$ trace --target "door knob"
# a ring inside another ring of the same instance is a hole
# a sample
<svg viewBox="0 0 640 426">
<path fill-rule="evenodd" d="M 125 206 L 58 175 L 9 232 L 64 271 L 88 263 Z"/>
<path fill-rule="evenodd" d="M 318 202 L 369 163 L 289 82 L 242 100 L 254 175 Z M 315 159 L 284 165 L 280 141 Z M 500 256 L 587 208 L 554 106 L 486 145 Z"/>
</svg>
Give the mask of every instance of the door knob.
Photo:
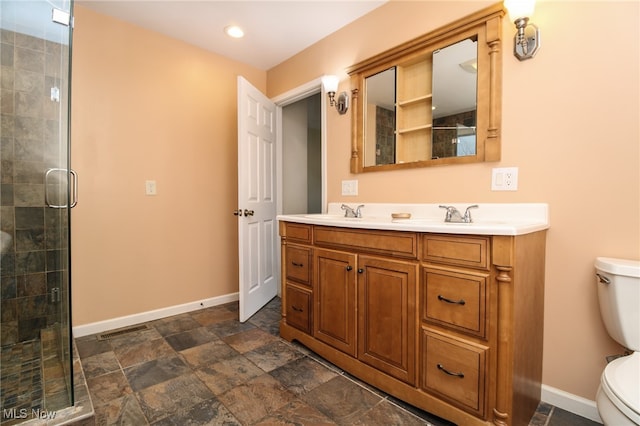
<svg viewBox="0 0 640 426">
<path fill-rule="evenodd" d="M 233 211 L 233 214 L 236 216 L 242 216 L 242 211 L 241 209 L 237 209 Z"/>
<path fill-rule="evenodd" d="M 245 209 L 244 211 L 244 215 L 247 216 L 252 216 L 254 215 L 254 211 L 252 210 Z"/>
</svg>

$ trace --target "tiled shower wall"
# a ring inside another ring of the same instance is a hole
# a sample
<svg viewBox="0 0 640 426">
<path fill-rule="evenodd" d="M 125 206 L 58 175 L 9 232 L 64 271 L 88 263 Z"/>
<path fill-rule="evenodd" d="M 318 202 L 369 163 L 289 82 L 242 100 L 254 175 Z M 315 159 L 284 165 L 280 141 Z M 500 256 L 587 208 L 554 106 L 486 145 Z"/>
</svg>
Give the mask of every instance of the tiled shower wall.
<svg viewBox="0 0 640 426">
<path fill-rule="evenodd" d="M 434 129 L 433 133 L 432 148 L 433 156 L 441 158 L 448 157 L 455 157 L 457 154 L 457 131 L 455 128 L 458 124 L 469 127 L 476 127 L 476 110 L 469 111 L 434 119 L 433 124 Z M 438 127 L 452 127 L 455 129 L 445 130 L 435 129 Z"/>
<path fill-rule="evenodd" d="M 395 130 L 396 126 L 395 115 L 395 110 L 390 110 L 377 106 L 376 107 L 376 165 L 387 164 L 395 164 Z"/>
<path fill-rule="evenodd" d="M 66 138 L 67 130 L 66 75 L 61 75 L 61 69 L 66 70 L 68 66 L 61 61 L 68 61 L 67 46 L 11 31 L 1 30 L 1 156 L 0 228 L 12 237 L 11 245 L 2 253 L 0 269 L 1 280 L 0 337 L 2 346 L 39 337 L 40 330 L 68 317 L 68 289 L 65 285 L 67 272 L 68 224 L 66 209 L 45 208 L 45 171 L 49 168 L 66 168 L 67 148 Z M 66 205 L 66 178 L 64 173 L 56 173 L 52 176 L 59 181 L 57 185 L 52 184 L 50 189 L 55 202 Z M 59 88 L 62 101 L 52 100 L 52 88 Z"/>
</svg>

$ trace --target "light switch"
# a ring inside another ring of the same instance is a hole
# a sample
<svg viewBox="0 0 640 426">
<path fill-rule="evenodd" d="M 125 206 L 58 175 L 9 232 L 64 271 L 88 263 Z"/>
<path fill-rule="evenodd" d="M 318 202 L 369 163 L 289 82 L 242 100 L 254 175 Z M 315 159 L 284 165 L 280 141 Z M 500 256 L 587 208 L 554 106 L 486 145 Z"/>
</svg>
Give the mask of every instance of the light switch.
<svg viewBox="0 0 640 426">
<path fill-rule="evenodd" d="M 351 196 L 357 196 L 358 194 L 358 181 L 356 180 L 343 180 L 342 183 L 342 195 Z"/>
<path fill-rule="evenodd" d="M 156 181 L 154 180 L 146 180 L 145 183 L 145 194 L 148 195 L 157 195 L 157 190 Z"/>
</svg>

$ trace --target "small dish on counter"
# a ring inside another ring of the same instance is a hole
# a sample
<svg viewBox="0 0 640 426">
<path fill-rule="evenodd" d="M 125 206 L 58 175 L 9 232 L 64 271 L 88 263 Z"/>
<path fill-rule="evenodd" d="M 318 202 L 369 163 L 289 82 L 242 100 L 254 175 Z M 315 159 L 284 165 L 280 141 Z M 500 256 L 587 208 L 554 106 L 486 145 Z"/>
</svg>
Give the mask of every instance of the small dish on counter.
<svg viewBox="0 0 640 426">
<path fill-rule="evenodd" d="M 392 219 L 410 219 L 411 217 L 411 213 L 392 213 L 391 215 Z"/>
</svg>

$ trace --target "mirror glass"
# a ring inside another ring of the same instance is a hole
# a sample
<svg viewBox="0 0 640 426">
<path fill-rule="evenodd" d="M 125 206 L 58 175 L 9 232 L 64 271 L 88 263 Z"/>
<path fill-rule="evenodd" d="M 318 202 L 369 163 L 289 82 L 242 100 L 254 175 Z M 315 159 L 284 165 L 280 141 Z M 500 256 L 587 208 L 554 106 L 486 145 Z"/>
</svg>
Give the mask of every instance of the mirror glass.
<svg viewBox="0 0 640 426">
<path fill-rule="evenodd" d="M 435 51 L 429 55 L 376 73 L 365 78 L 365 92 L 363 118 L 364 122 L 364 167 L 432 160 L 449 157 L 476 156 L 477 49 L 477 40 L 466 39 Z"/>
<path fill-rule="evenodd" d="M 433 70 L 432 81 L 433 87 L 432 110 L 433 117 L 432 148 L 432 159 L 476 155 L 476 114 L 477 92 L 477 41 L 467 39 L 433 52 Z"/>
<path fill-rule="evenodd" d="M 395 164 L 396 155 L 395 151 L 396 111 L 395 107 L 396 97 L 395 91 L 396 83 L 396 67 L 392 67 L 386 70 L 373 75 L 366 79 L 365 108 L 364 119 L 366 131 L 365 152 L 365 166 L 371 166 L 387 164 Z"/>
</svg>

